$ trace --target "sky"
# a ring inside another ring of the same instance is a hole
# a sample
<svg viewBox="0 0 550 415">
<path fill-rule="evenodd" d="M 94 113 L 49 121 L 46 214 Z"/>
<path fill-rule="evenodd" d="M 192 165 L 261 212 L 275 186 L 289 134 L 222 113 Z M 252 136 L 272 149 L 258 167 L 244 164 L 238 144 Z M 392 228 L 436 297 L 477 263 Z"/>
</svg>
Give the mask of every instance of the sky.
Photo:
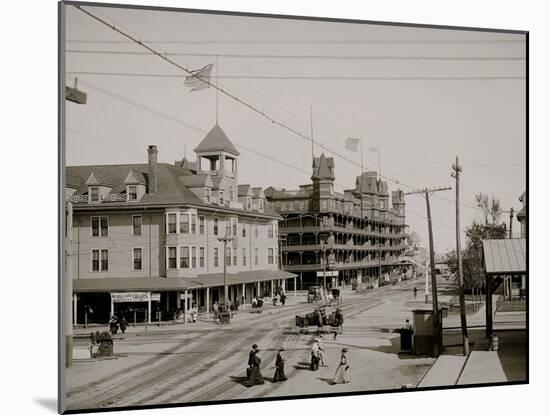
<svg viewBox="0 0 550 415">
<path fill-rule="evenodd" d="M 313 146 L 316 157 L 322 152 L 335 158 L 336 191 L 354 187 L 355 177 L 360 174 L 361 156 L 344 148 L 346 137 L 362 138 L 366 168 L 378 169 L 378 154 L 367 149 L 379 145 L 382 175 L 396 181 L 389 181 L 389 190 L 447 186 L 455 186 L 450 167 L 458 154 L 463 169 L 461 179 L 461 228 L 482 218 L 473 198 L 479 191 L 497 197 L 505 210 L 522 208 L 518 199 L 526 187 L 526 124 L 525 37 L 519 34 L 233 16 L 84 6 L 86 10 L 163 53 L 185 68 L 196 69 L 215 62 L 213 83 L 309 138 L 312 124 L 314 140 L 338 154 Z M 66 8 L 66 69 L 68 86 L 78 77 L 78 87 L 89 95 L 86 105 L 66 103 L 66 165 L 147 163 L 147 145 L 156 144 L 160 162 L 172 163 L 186 156 L 194 160 L 193 150 L 216 122 L 216 91 L 212 88 L 191 92 L 184 84 L 186 73 L 72 6 Z M 311 180 L 311 142 L 284 129 L 224 95 L 218 94 L 218 123 L 241 152 L 238 181 L 256 186 L 294 188 Z M 440 253 L 455 248 L 455 188 L 431 197 L 435 250 Z M 427 244 L 426 204 L 420 195 L 406 196 L 408 225 Z M 514 219 L 514 234 L 519 230 L 519 223 Z"/>
</svg>

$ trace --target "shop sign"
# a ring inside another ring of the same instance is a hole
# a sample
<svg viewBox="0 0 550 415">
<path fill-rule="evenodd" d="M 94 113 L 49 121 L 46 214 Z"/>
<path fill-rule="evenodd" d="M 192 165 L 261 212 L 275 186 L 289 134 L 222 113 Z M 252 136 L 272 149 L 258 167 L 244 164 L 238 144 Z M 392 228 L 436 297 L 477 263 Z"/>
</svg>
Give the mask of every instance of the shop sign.
<svg viewBox="0 0 550 415">
<path fill-rule="evenodd" d="M 112 303 L 132 302 L 145 302 L 149 301 L 150 295 L 149 297 L 149 292 L 122 292 L 118 293 L 111 293 Z"/>
</svg>

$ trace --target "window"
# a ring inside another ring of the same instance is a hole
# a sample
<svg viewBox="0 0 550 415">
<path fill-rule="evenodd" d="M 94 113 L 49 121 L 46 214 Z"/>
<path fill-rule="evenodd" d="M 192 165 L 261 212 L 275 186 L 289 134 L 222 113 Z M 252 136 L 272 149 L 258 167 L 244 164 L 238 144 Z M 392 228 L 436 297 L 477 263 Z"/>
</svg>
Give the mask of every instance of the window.
<svg viewBox="0 0 550 415">
<path fill-rule="evenodd" d="M 234 200 L 234 196 L 233 187 L 231 184 L 229 187 L 229 201 L 233 201 Z"/>
<path fill-rule="evenodd" d="M 211 189 L 209 188 L 205 188 L 204 191 L 204 199 L 205 203 L 210 204 L 211 202 Z"/>
<path fill-rule="evenodd" d="M 205 226 L 205 220 L 204 216 L 199 216 L 199 230 L 200 234 L 204 234 Z"/>
<path fill-rule="evenodd" d="M 187 214 L 180 214 L 180 233 L 189 233 L 189 215 Z"/>
<path fill-rule="evenodd" d="M 177 251 L 176 247 L 168 247 L 168 268 L 171 269 L 176 269 L 177 267 Z"/>
<path fill-rule="evenodd" d="M 99 188 L 97 187 L 89 187 L 89 201 L 94 202 L 100 201 L 99 200 Z"/>
<path fill-rule="evenodd" d="M 133 270 L 141 270 L 142 268 L 142 249 L 140 248 L 134 248 L 133 251 Z"/>
<path fill-rule="evenodd" d="M 192 214 L 191 217 L 191 233 L 196 234 L 197 216 L 196 214 Z"/>
<path fill-rule="evenodd" d="M 255 248 L 255 256 L 254 265 L 258 265 L 258 248 Z"/>
<path fill-rule="evenodd" d="M 255 238 L 258 238 L 259 231 L 258 224 L 255 224 Z"/>
<path fill-rule="evenodd" d="M 231 249 L 232 248 L 228 247 L 226 249 L 226 265 L 229 266 L 231 265 Z"/>
<path fill-rule="evenodd" d="M 246 209 L 248 210 L 252 210 L 252 199 L 251 197 L 247 197 L 246 200 Z"/>
<path fill-rule="evenodd" d="M 200 247 L 199 250 L 199 265 L 200 267 L 204 267 L 205 265 L 205 249 L 204 247 Z"/>
<path fill-rule="evenodd" d="M 324 211 L 328 210 L 328 203 L 326 199 L 322 199 L 324 200 L 321 200 L 321 210 Z"/>
<path fill-rule="evenodd" d="M 218 267 L 219 265 L 219 259 L 218 252 L 218 248 L 214 248 L 214 267 Z"/>
<path fill-rule="evenodd" d="M 197 250 L 195 246 L 194 245 L 191 249 L 191 254 L 192 252 L 191 259 L 191 264 L 192 268 L 196 268 L 197 266 Z"/>
<path fill-rule="evenodd" d="M 225 236 L 231 236 L 231 222 L 228 218 L 225 223 Z"/>
<path fill-rule="evenodd" d="M 222 190 L 220 191 L 219 192 L 219 203 L 220 205 L 224 205 L 224 191 Z"/>
<path fill-rule="evenodd" d="M 264 201 L 263 199 L 259 199 L 259 211 L 262 212 L 264 211 Z"/>
<path fill-rule="evenodd" d="M 274 224 L 269 224 L 268 227 L 268 238 L 273 238 L 274 236 Z"/>
<path fill-rule="evenodd" d="M 100 270 L 99 250 L 92 250 L 92 271 L 95 272 L 99 272 Z"/>
<path fill-rule="evenodd" d="M 268 248 L 268 264 L 273 264 L 274 258 L 273 256 L 274 252 L 273 248 Z"/>
<path fill-rule="evenodd" d="M 238 220 L 236 218 L 232 218 L 231 220 L 232 226 L 232 236 L 237 236 L 237 226 Z"/>
<path fill-rule="evenodd" d="M 137 186 L 128 186 L 127 189 L 127 200 L 132 201 L 137 200 Z"/>
<path fill-rule="evenodd" d="M 242 237 L 245 238 L 246 236 L 246 226 L 244 223 L 242 226 Z"/>
<path fill-rule="evenodd" d="M 246 248 L 242 248 L 242 265 L 245 266 L 246 266 Z"/>
<path fill-rule="evenodd" d="M 108 217 L 106 216 L 92 216 L 91 218 L 92 232 L 92 236 L 99 237 L 107 237 L 108 235 Z"/>
<path fill-rule="evenodd" d="M 142 234 L 141 230 L 142 224 L 142 217 L 140 216 L 132 216 L 132 223 L 133 235 L 136 236 L 141 236 Z"/>
<path fill-rule="evenodd" d="M 189 268 L 189 247 L 185 246 L 184 247 L 180 247 L 180 268 Z"/>
<path fill-rule="evenodd" d="M 237 249 L 235 248 L 233 248 L 233 266 L 237 266 Z"/>
<path fill-rule="evenodd" d="M 168 216 L 167 223 L 167 233 L 169 234 L 173 234 L 177 233 L 176 224 L 176 213 L 171 213 L 166 216 Z"/>
</svg>

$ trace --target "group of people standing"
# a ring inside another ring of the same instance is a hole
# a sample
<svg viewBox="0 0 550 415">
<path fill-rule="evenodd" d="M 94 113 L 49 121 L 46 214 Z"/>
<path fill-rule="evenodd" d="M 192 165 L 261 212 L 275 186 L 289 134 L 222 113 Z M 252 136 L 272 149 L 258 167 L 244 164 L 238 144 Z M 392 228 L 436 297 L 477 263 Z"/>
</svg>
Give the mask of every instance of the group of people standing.
<svg viewBox="0 0 550 415">
<path fill-rule="evenodd" d="M 250 386 L 265 384 L 265 380 L 261 372 L 261 364 L 262 360 L 259 353 L 260 349 L 257 344 L 253 344 L 249 352 L 247 373 L 245 385 Z M 344 384 L 350 382 L 350 368 L 347 355 L 348 349 L 342 348 L 337 368 L 331 383 L 334 384 Z M 280 347 L 276 356 L 275 365 L 275 372 L 273 378 L 273 383 L 286 381 L 287 377 L 285 373 L 285 368 L 286 356 L 284 347 Z M 310 368 L 314 371 L 318 370 L 319 365 L 326 366 L 324 362 L 322 352 L 324 349 L 319 338 L 315 338 L 311 350 L 311 361 Z"/>
<path fill-rule="evenodd" d="M 350 367 L 348 363 L 348 356 L 347 358 L 348 348 L 342 348 L 341 353 L 338 365 L 331 383 L 334 384 L 349 383 L 350 379 Z M 319 366 L 326 366 L 323 357 L 323 353 L 324 349 L 319 338 L 314 338 L 311 351 L 311 356 L 310 369 L 313 371 L 319 370 Z"/>
<path fill-rule="evenodd" d="M 260 367 L 261 363 L 261 358 L 259 354 L 260 350 L 257 344 L 253 344 L 249 353 L 247 375 L 247 379 L 246 383 L 248 387 L 265 383 Z M 275 373 L 273 377 L 273 383 L 287 380 L 284 370 L 285 361 L 286 359 L 284 347 L 280 347 L 275 362 Z"/>
</svg>

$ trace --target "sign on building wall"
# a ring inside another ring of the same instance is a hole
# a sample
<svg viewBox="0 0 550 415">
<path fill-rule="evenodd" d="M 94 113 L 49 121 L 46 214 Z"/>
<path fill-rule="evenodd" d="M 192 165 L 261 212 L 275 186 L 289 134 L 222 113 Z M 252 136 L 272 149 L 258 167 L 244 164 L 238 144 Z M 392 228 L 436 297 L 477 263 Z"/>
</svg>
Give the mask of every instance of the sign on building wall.
<svg viewBox="0 0 550 415">
<path fill-rule="evenodd" d="M 112 303 L 132 302 L 145 302 L 149 301 L 149 292 L 122 292 L 118 293 L 111 293 Z M 154 293 L 153 298 L 157 294 L 158 298 L 156 301 L 160 301 L 160 293 Z"/>
</svg>

